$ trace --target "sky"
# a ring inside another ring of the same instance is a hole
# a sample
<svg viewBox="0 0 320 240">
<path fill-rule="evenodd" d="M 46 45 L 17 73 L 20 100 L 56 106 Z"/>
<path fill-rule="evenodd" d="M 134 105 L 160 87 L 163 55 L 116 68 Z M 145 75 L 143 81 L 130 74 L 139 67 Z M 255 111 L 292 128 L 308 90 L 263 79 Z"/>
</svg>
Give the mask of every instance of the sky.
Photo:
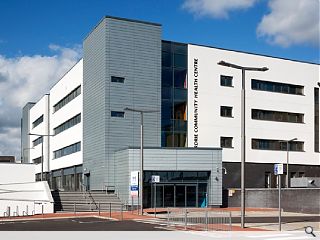
<svg viewBox="0 0 320 240">
<path fill-rule="evenodd" d="M 320 0 L 53 0 L 0 0 L 0 155 L 15 155 L 19 160 L 20 156 L 20 127 L 21 109 L 28 102 L 35 102 L 46 93 L 55 82 L 82 57 L 82 41 L 105 15 L 148 21 L 162 24 L 162 39 L 180 42 L 197 44 L 261 54 L 307 62 L 319 63 L 319 12 Z"/>
</svg>

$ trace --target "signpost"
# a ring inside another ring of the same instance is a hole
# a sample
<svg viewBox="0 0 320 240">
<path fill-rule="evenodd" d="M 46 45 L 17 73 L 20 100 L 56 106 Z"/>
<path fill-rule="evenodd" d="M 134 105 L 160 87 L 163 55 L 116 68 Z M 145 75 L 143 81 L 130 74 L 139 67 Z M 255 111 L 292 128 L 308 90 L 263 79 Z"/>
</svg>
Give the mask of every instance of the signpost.
<svg viewBox="0 0 320 240">
<path fill-rule="evenodd" d="M 281 231 L 281 176 L 283 173 L 283 164 L 275 164 L 274 167 L 274 174 L 278 176 L 278 180 L 279 198 L 278 196 L 279 202 L 279 231 Z"/>
<path fill-rule="evenodd" d="M 156 192 L 156 184 L 160 182 L 160 176 L 158 175 L 152 175 L 151 178 L 151 182 L 153 183 L 154 187 L 154 213 L 156 218 L 156 202 L 157 204 L 156 197 L 157 199 Z"/>
<path fill-rule="evenodd" d="M 134 204 L 133 199 L 134 197 L 138 197 L 138 207 L 139 205 L 139 171 L 132 171 L 130 177 L 130 192 L 132 203 L 131 202 L 132 208 Z"/>
</svg>

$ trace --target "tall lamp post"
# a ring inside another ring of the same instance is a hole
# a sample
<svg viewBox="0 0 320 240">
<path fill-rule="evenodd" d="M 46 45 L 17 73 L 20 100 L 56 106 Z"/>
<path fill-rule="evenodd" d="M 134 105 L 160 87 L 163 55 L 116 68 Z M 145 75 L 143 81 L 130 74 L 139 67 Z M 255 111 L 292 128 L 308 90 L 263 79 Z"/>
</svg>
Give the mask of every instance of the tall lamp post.
<svg viewBox="0 0 320 240">
<path fill-rule="evenodd" d="M 245 143 L 245 111 L 245 72 L 248 71 L 259 71 L 264 72 L 268 70 L 270 70 L 266 67 L 259 68 L 253 67 L 247 67 L 234 64 L 223 61 L 218 62 L 218 65 L 238 69 L 242 71 L 242 80 L 241 101 L 241 151 L 241 203 L 241 228 L 245 228 L 245 177 L 244 179 L 245 173 L 245 158 L 246 154 Z"/>
<path fill-rule="evenodd" d="M 144 128 L 143 123 L 144 125 L 143 118 L 143 114 L 145 113 L 149 113 L 160 112 L 157 110 L 145 110 L 129 108 L 128 107 L 123 110 L 128 111 L 140 113 L 141 120 L 140 127 L 140 135 L 141 133 L 140 140 L 140 167 L 139 186 L 139 195 L 141 207 L 141 211 L 140 214 L 143 215 L 143 182 L 144 156 L 144 148 L 143 144 L 144 132 Z"/>
<path fill-rule="evenodd" d="M 56 135 L 44 134 L 40 134 L 28 133 L 28 135 L 37 136 L 41 137 L 42 138 L 41 145 L 41 181 L 43 181 L 43 156 L 44 158 L 43 153 L 43 139 L 44 141 L 43 137 L 45 136 L 49 137 L 50 136 L 54 136 Z"/>
<path fill-rule="evenodd" d="M 289 151 L 290 151 L 289 147 L 290 142 L 296 141 L 297 139 L 298 138 L 294 138 L 289 140 L 283 141 L 279 141 L 281 142 L 285 142 L 286 144 L 287 159 L 286 168 L 286 188 L 289 188 Z"/>
</svg>

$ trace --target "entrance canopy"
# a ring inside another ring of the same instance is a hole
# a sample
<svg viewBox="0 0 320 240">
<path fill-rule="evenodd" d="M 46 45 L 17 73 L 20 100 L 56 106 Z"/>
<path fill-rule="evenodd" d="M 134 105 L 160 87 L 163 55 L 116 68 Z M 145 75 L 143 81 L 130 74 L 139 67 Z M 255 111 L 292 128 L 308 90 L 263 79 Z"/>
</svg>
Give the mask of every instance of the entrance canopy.
<svg viewBox="0 0 320 240">
<path fill-rule="evenodd" d="M 222 204 L 222 148 L 145 148 L 144 151 L 144 207 L 195 207 L 218 206 Z M 137 204 L 137 196 L 130 196 L 130 177 L 132 172 L 140 171 L 140 148 L 131 148 L 118 151 L 114 154 L 116 176 L 115 183 L 116 191 L 122 202 L 130 204 Z M 152 175 L 161 177 L 157 183 L 152 182 Z"/>
</svg>

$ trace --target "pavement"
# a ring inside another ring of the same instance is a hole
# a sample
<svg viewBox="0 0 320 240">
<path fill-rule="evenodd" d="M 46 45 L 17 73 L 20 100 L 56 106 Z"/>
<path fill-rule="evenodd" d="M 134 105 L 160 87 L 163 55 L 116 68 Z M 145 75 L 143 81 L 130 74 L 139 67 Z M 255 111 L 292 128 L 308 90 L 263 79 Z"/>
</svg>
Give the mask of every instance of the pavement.
<svg viewBox="0 0 320 240">
<path fill-rule="evenodd" d="M 0 218 L 0 231 L 3 230 L 46 230 L 85 230 L 106 231 L 110 230 L 117 231 L 155 231 L 166 230 L 166 213 L 167 209 L 157 209 L 157 217 L 155 218 L 153 209 L 146 209 L 143 216 L 137 214 L 137 212 L 113 212 L 110 216 L 110 212 L 101 212 L 100 215 L 96 212 L 84 213 L 71 213 L 61 212 L 57 213 L 31 216 L 5 218 Z M 227 213 L 231 212 L 232 218 L 232 231 L 278 231 L 279 227 L 278 220 L 278 212 L 276 209 L 246 208 L 246 228 L 242 229 L 240 226 L 240 208 L 213 208 L 209 210 L 213 212 L 223 212 Z M 287 212 L 282 212 L 282 231 L 304 231 L 305 226 L 312 226 L 315 231 L 320 231 L 320 214 L 307 214 Z M 183 211 L 180 209 L 172 209 L 175 211 Z M 200 211 L 204 209 L 194 209 Z M 174 230 L 184 230 L 178 228 Z M 64 219 L 68 221 L 59 221 Z M 80 229 L 77 225 L 81 225 Z"/>
</svg>

